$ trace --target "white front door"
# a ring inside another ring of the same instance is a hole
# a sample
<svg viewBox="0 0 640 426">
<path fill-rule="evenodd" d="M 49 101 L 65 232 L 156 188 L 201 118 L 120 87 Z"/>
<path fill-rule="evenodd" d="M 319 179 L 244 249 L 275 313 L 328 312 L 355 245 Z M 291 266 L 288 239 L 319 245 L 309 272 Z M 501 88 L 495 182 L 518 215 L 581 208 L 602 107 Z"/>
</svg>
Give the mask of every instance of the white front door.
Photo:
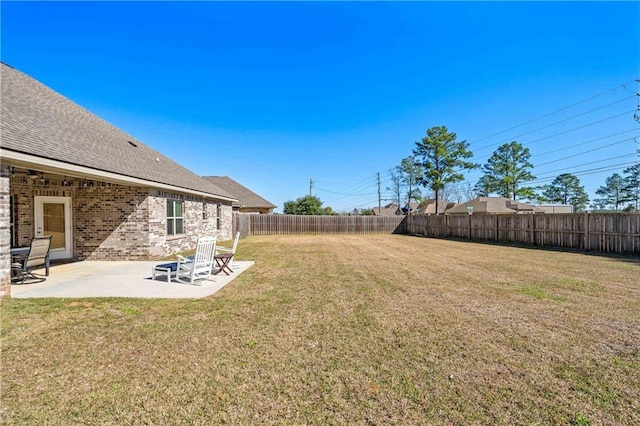
<svg viewBox="0 0 640 426">
<path fill-rule="evenodd" d="M 50 256 L 51 259 L 63 259 L 72 257 L 71 197 L 41 197 L 35 196 L 35 236 L 52 236 Z"/>
</svg>

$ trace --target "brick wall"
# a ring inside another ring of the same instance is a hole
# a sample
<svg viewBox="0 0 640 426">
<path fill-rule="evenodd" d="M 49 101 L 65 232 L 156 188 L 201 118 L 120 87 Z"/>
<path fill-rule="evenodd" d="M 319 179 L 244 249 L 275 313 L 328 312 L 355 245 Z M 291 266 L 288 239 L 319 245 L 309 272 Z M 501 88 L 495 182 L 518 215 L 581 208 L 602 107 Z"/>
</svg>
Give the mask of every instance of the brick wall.
<svg viewBox="0 0 640 426">
<path fill-rule="evenodd" d="M 31 180 L 19 174 L 10 178 L 11 193 L 14 197 L 15 203 L 14 210 L 17 214 L 16 220 L 17 234 L 16 246 L 28 246 L 35 233 L 35 221 L 34 196 L 75 197 L 75 190 L 70 181 L 68 186 L 63 186 L 62 181 L 51 180 L 44 183 L 39 179 Z"/>
<path fill-rule="evenodd" d="M 76 258 L 92 260 L 146 260 L 150 258 L 149 249 L 150 245 L 148 213 L 148 189 L 121 185 L 97 186 L 80 187 L 76 190 L 72 200 L 73 206 L 74 253 Z"/>
<path fill-rule="evenodd" d="M 10 270 L 10 254 L 9 252 L 11 239 L 10 232 L 10 189 L 9 168 L 2 164 L 0 167 L 0 297 L 10 297 L 11 293 Z"/>
<path fill-rule="evenodd" d="M 216 236 L 221 240 L 229 240 L 232 236 L 232 215 L 231 204 L 220 204 L 221 222 L 220 230 L 217 226 L 217 207 L 218 203 L 181 195 L 161 192 L 151 191 L 148 202 L 149 208 L 150 240 L 151 250 L 161 256 L 187 251 L 195 248 L 198 235 Z M 184 204 L 184 234 L 176 236 L 167 236 L 166 205 L 167 199 L 182 200 Z"/>
<path fill-rule="evenodd" d="M 18 245 L 27 246 L 34 235 L 34 196 L 57 196 L 72 197 L 73 257 L 80 260 L 140 260 L 157 259 L 195 248 L 197 235 L 216 235 L 222 240 L 232 239 L 232 213 L 230 203 L 220 205 L 221 227 L 217 228 L 217 203 L 183 195 L 155 191 L 144 188 L 67 178 L 49 179 L 45 182 L 29 179 L 20 174 L 11 178 L 11 194 L 16 195 Z M 184 234 L 179 236 L 167 236 L 166 203 L 167 198 L 184 200 Z M 7 196 L 7 211 L 9 202 Z"/>
</svg>

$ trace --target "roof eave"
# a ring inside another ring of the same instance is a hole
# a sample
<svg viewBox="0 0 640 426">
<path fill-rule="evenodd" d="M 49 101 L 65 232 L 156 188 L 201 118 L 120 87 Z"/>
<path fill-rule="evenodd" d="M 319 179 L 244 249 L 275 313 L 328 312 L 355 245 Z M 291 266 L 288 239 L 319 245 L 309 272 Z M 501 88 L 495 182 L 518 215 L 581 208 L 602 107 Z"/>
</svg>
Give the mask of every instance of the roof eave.
<svg viewBox="0 0 640 426">
<path fill-rule="evenodd" d="M 187 194 L 205 198 L 209 198 L 224 201 L 237 202 L 237 199 L 215 194 L 143 179 L 106 171 L 64 162 L 56 160 L 19 152 L 4 148 L 2 150 L 2 163 L 18 167 L 32 169 L 37 171 L 54 173 L 65 175 L 71 177 L 97 179 L 108 182 L 153 188 Z"/>
</svg>

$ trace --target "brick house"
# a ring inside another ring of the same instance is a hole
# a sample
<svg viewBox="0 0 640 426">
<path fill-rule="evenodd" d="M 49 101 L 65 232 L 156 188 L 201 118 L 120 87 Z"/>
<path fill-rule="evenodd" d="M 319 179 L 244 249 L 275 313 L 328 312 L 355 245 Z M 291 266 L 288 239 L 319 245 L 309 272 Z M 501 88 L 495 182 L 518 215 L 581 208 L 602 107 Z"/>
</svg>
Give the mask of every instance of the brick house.
<svg viewBox="0 0 640 426">
<path fill-rule="evenodd" d="M 193 248 L 198 234 L 215 235 L 222 239 L 230 239 L 232 235 L 232 204 L 238 201 L 235 197 L 144 144 L 27 75 L 3 63 L 0 69 L 1 86 L 0 147 L 0 297 L 10 296 L 10 247 L 28 245 L 33 237 L 39 235 L 53 235 L 51 259 L 104 260 L 153 260 Z"/>
<path fill-rule="evenodd" d="M 218 187 L 230 194 L 238 200 L 238 202 L 233 204 L 233 210 L 242 213 L 249 213 L 272 214 L 273 210 L 276 206 L 248 188 L 244 186 L 227 176 L 204 176 L 204 178 Z"/>
</svg>

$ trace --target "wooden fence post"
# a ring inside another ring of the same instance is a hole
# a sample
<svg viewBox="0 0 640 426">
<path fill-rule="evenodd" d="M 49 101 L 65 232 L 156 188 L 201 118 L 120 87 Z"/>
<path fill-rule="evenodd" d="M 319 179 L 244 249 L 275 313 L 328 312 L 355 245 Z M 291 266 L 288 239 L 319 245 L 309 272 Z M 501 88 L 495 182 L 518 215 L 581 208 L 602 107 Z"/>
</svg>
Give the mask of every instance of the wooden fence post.
<svg viewBox="0 0 640 426">
<path fill-rule="evenodd" d="M 531 238 L 531 243 L 534 247 L 536 245 L 535 230 L 535 214 L 531 214 L 530 217 Z"/>
<path fill-rule="evenodd" d="M 587 212 L 585 212 L 584 217 L 584 248 L 585 252 L 590 250 L 590 214 Z"/>
</svg>

